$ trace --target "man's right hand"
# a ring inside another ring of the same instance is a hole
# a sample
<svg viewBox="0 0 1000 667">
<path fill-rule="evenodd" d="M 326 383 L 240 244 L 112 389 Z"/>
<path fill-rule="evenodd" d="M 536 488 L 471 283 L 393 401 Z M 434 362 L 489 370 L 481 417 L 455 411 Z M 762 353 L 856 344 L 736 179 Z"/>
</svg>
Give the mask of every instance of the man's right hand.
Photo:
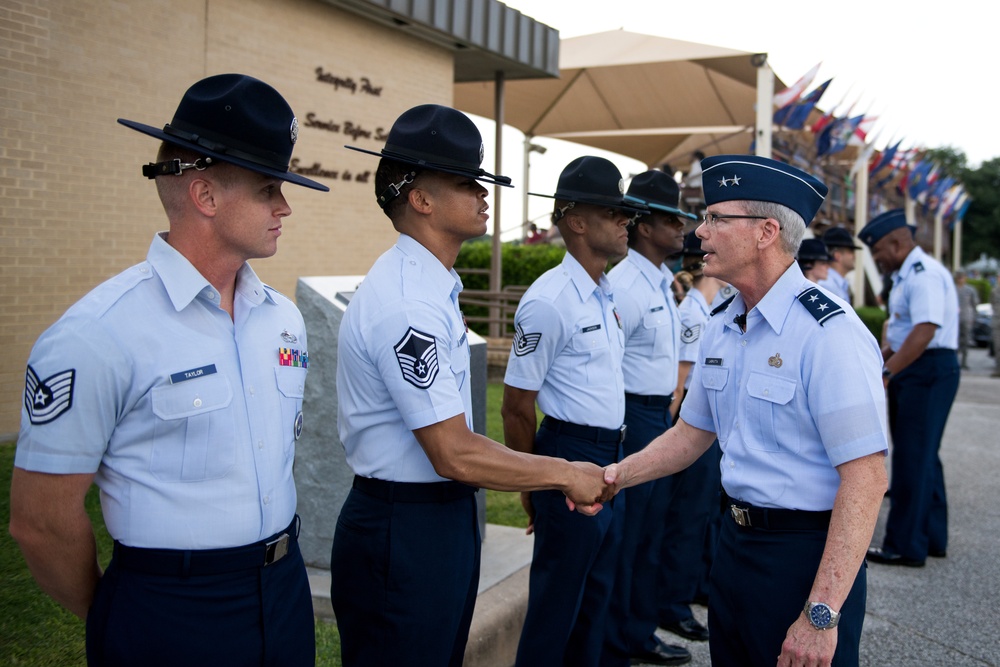
<svg viewBox="0 0 1000 667">
<path fill-rule="evenodd" d="M 611 498 L 614 494 L 609 492 L 604 480 L 604 470 L 592 463 L 580 461 L 569 462 L 576 469 L 568 486 L 564 490 L 569 508 L 590 516 L 597 514 L 603 507 L 602 503 Z"/>
</svg>

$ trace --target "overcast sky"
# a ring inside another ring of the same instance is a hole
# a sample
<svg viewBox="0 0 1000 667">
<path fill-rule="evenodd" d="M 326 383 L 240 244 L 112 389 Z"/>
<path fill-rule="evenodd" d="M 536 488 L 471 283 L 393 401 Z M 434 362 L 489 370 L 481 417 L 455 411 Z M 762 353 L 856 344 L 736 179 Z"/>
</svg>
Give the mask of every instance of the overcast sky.
<svg viewBox="0 0 1000 667">
<path fill-rule="evenodd" d="M 841 102 L 855 105 L 853 113 L 879 116 L 873 131 L 879 148 L 889 141 L 903 140 L 903 148 L 953 146 L 965 152 L 972 166 L 1000 155 L 1000 132 L 996 127 L 1000 113 L 1000 90 L 989 73 L 993 68 L 998 31 L 985 3 L 960 0 L 925 5 L 881 0 L 841 0 L 835 3 L 802 2 L 787 0 L 713 0 L 706 2 L 666 0 L 503 0 L 505 4 L 559 30 L 563 38 L 621 28 L 625 30 L 755 52 L 766 52 L 773 71 L 789 86 L 818 63 L 823 63 L 813 85 L 834 78 L 819 106 L 826 109 Z M 581 154 L 602 154 L 614 159 L 626 177 L 645 167 L 636 161 L 553 140 L 538 139 L 551 150 L 531 157 L 530 190 L 552 192 L 559 171 L 568 161 Z M 521 133 L 508 128 L 504 138 L 503 174 L 513 177 L 517 194 L 503 197 L 503 230 L 516 226 L 522 214 Z M 551 201 L 530 196 L 529 218 L 535 218 L 551 208 Z M 486 169 L 492 165 L 492 129 L 481 123 L 487 146 Z"/>
</svg>

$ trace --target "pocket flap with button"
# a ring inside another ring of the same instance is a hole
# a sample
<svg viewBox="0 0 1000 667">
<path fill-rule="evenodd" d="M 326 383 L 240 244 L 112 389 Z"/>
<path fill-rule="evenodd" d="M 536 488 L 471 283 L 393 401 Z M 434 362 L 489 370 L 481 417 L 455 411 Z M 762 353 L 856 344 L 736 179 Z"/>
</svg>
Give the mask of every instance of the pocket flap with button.
<svg viewBox="0 0 1000 667">
<path fill-rule="evenodd" d="M 722 390 L 726 385 L 728 381 L 729 369 L 727 368 L 711 366 L 701 366 L 702 385 L 707 389 L 714 390 Z"/>
<path fill-rule="evenodd" d="M 298 367 L 284 366 L 275 366 L 275 372 L 276 382 L 279 392 L 284 396 L 288 398 L 303 398 L 305 381 L 307 373 L 307 369 Z"/>
<path fill-rule="evenodd" d="M 186 418 L 226 407 L 230 404 L 233 394 L 228 378 L 220 373 L 178 383 L 153 388 L 151 394 L 152 412 L 162 419 L 169 420 Z"/>
<path fill-rule="evenodd" d="M 754 372 L 749 375 L 747 383 L 747 392 L 752 397 L 781 405 L 787 404 L 794 396 L 797 384 L 796 382 L 764 373 Z"/>
</svg>

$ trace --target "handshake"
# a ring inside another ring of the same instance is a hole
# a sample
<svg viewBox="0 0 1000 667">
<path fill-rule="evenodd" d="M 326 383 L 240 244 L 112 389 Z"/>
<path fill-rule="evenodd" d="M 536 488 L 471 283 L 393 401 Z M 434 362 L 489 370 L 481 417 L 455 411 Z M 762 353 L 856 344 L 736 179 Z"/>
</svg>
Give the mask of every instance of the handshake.
<svg viewBox="0 0 1000 667">
<path fill-rule="evenodd" d="M 596 515 L 602 508 L 604 503 L 611 499 L 623 488 L 627 486 L 625 478 L 622 474 L 617 463 L 602 468 L 592 463 L 576 461 L 569 463 L 576 469 L 564 492 L 568 508 L 589 516 Z"/>
</svg>

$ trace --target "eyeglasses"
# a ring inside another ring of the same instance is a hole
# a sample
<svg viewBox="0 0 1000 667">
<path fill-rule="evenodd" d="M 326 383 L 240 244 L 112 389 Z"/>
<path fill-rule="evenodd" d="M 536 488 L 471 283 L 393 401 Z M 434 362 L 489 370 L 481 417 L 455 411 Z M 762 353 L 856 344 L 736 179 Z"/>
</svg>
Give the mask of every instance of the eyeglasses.
<svg viewBox="0 0 1000 667">
<path fill-rule="evenodd" d="M 768 219 L 768 216 L 733 215 L 719 215 L 712 213 L 703 213 L 701 219 L 703 223 L 708 225 L 711 227 L 715 227 L 719 220 L 738 219 L 756 219 L 763 220 Z"/>
</svg>

